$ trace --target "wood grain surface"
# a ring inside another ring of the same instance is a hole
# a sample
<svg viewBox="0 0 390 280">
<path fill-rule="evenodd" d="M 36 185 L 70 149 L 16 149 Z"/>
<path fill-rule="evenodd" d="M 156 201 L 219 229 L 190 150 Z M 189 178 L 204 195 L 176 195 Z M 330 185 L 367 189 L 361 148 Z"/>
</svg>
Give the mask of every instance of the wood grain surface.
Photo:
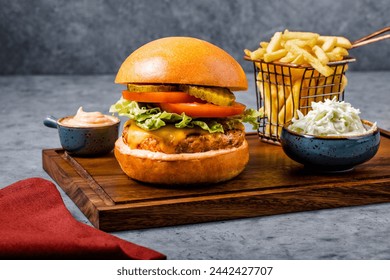
<svg viewBox="0 0 390 280">
<path fill-rule="evenodd" d="M 312 173 L 287 157 L 281 147 L 260 142 L 257 135 L 247 135 L 250 150 L 250 161 L 244 172 L 234 179 L 227 182 L 213 185 L 183 186 L 160 186 L 143 184 L 128 178 L 122 171 L 112 153 L 104 157 L 92 158 L 71 157 L 61 149 L 53 149 L 43 150 L 43 168 L 60 186 L 82 211 L 95 227 L 105 231 L 113 231 L 157 227 L 250 217 L 288 213 L 302 211 L 390 202 L 390 133 L 382 131 L 380 150 L 374 158 L 350 172 L 335 174 Z"/>
</svg>

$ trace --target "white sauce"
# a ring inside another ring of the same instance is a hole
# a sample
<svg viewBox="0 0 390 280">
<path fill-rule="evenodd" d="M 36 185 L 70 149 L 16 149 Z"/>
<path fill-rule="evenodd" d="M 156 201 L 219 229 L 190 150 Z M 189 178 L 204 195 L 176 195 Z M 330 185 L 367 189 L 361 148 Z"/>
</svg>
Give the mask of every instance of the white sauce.
<svg viewBox="0 0 390 280">
<path fill-rule="evenodd" d="M 65 118 L 60 121 L 60 124 L 70 127 L 96 127 L 109 125 L 114 124 L 119 122 L 119 119 L 113 116 L 105 115 L 99 112 L 85 112 L 82 107 L 80 107 L 77 112 L 75 116 Z"/>
</svg>

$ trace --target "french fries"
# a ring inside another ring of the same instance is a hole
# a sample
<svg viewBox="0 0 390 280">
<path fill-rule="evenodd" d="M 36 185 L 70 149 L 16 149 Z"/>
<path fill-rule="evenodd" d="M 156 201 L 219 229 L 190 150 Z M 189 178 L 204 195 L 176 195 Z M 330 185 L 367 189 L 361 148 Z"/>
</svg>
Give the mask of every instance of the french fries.
<svg viewBox="0 0 390 280">
<path fill-rule="evenodd" d="M 316 33 L 308 32 L 291 32 L 287 30 L 285 30 L 282 36 L 283 40 L 285 41 L 297 39 L 302 40 L 306 40 L 317 39 L 320 35 Z"/>
<path fill-rule="evenodd" d="M 322 42 L 322 44 L 321 48 L 322 48 L 324 52 L 329 52 L 333 50 L 336 46 L 337 40 L 335 37 L 329 37 L 327 38 L 323 38 L 321 42 Z"/>
<path fill-rule="evenodd" d="M 266 48 L 266 53 L 271 53 L 277 50 L 281 49 L 282 33 L 283 32 L 276 32 L 272 38 L 271 39 L 269 43 Z"/>
<path fill-rule="evenodd" d="M 329 63 L 329 58 L 326 54 L 322 48 L 316 45 L 312 47 L 312 49 L 314 53 L 318 59 L 321 63 L 321 64 L 326 65 Z"/>
<path fill-rule="evenodd" d="M 276 32 L 269 42 L 261 41 L 257 50 L 252 51 L 244 49 L 246 56 L 253 60 L 259 72 L 257 78 L 257 86 L 260 93 L 263 107 L 261 108 L 267 120 L 264 130 L 265 135 L 275 139 L 279 139 L 282 126 L 286 123 L 290 122 L 292 118 L 296 118 L 298 108 L 304 115 L 310 110 L 311 102 L 335 97 L 339 98 L 347 84 L 347 79 L 344 74 L 349 66 L 345 64 L 337 66 L 328 63 L 342 60 L 348 55 L 348 51 L 351 47 L 350 41 L 344 37 L 330 36 L 324 36 L 310 32 L 293 32 L 286 30 L 282 32 Z"/>
<path fill-rule="evenodd" d="M 336 40 L 335 45 L 346 49 L 350 49 L 352 46 L 351 42 L 346 38 L 345 37 L 333 36 L 321 36 L 317 38 L 320 44 L 322 43 L 323 45 L 326 41 L 327 40 Z"/>
<path fill-rule="evenodd" d="M 285 57 L 288 52 L 286 49 L 282 49 L 269 53 L 265 53 L 264 56 L 264 61 L 267 62 L 271 62 L 278 59 Z"/>
<path fill-rule="evenodd" d="M 327 77 L 333 74 L 333 71 L 326 65 L 330 62 L 341 60 L 348 55 L 348 50 L 352 47 L 351 43 L 347 38 L 336 36 L 322 36 L 316 33 L 308 32 L 293 32 L 286 30 L 283 32 L 276 32 L 271 39 L 269 43 L 265 42 L 260 42 L 260 48 L 252 52 L 248 50 L 245 50 L 245 54 L 253 60 L 263 60 L 266 62 L 280 62 L 296 64 L 300 65 L 305 64 L 309 64 L 315 69 L 323 75 Z"/>
<path fill-rule="evenodd" d="M 292 53 L 298 56 L 298 55 L 302 55 L 305 61 L 306 61 L 315 69 L 319 72 L 326 77 L 327 77 L 333 74 L 333 69 L 327 65 L 326 64 L 322 64 L 320 60 L 305 49 L 295 44 L 290 41 L 286 41 L 285 48 Z"/>
</svg>

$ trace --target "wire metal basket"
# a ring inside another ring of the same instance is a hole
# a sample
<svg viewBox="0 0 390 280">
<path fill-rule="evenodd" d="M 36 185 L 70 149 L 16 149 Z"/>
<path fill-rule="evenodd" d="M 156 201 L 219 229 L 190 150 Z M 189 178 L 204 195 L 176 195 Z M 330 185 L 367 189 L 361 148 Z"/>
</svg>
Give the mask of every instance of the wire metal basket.
<svg viewBox="0 0 390 280">
<path fill-rule="evenodd" d="M 252 60 L 248 57 L 244 57 L 247 61 L 253 61 L 255 80 L 257 107 L 264 113 L 264 117 L 260 119 L 260 125 L 258 131 L 259 136 L 261 140 L 275 144 L 279 144 L 280 140 L 280 134 L 283 126 L 297 116 L 297 110 L 301 111 L 305 116 L 310 110 L 312 101 L 316 102 L 335 98 L 338 100 L 344 100 L 344 91 L 347 84 L 347 77 L 344 75 L 348 68 L 348 63 L 356 61 L 351 56 L 340 61 L 328 63 L 328 66 L 334 69 L 334 73 L 328 77 L 322 75 L 309 65 L 300 65 L 285 63 L 273 62 L 269 63 L 259 60 Z"/>
</svg>

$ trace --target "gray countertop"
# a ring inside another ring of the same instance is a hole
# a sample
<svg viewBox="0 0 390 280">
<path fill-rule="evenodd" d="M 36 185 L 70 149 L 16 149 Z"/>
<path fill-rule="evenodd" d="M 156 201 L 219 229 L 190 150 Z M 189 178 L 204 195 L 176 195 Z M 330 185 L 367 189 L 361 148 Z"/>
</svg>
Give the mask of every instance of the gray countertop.
<svg viewBox="0 0 390 280">
<path fill-rule="evenodd" d="M 112 234 L 129 241 L 155 249 L 167 255 L 169 259 L 390 259 L 390 203 L 358 207 L 353 207 L 296 213 L 245 219 L 152 229 L 117 232 Z M 113 84 L 114 75 L 102 76 L 0 76 L 0 154 L 0 188 L 19 180 L 31 177 L 42 177 L 53 181 L 42 169 L 41 149 L 60 147 L 57 131 L 43 126 L 42 121 L 47 114 L 59 117 L 74 114 L 81 104 L 86 111 L 96 111 L 107 112 L 110 105 L 120 97 L 121 86 Z M 390 72 L 348 72 L 349 82 L 344 99 L 362 111 L 362 118 L 377 122 L 380 127 L 390 131 L 390 84 L 388 83 Z M 252 74 L 248 73 L 250 88 L 247 92 L 237 93 L 237 99 L 251 107 L 255 107 L 254 87 Z M 59 188 L 66 205 L 75 218 L 85 223 L 91 224 L 64 192 Z"/>
</svg>

